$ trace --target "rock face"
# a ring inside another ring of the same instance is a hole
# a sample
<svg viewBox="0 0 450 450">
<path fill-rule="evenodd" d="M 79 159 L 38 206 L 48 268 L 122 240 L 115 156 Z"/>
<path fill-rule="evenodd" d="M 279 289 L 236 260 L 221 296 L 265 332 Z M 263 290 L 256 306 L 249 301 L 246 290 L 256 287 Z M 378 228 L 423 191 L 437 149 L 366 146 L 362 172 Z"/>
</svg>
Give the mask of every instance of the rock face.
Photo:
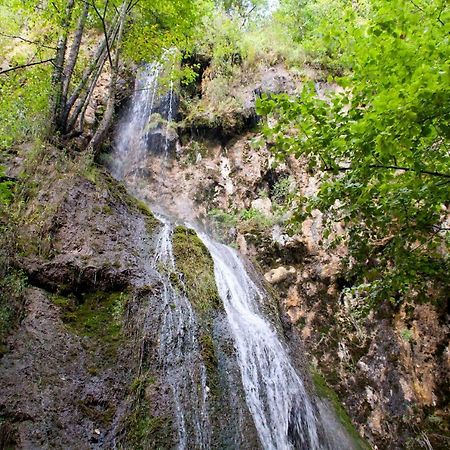
<svg viewBox="0 0 450 450">
<path fill-rule="evenodd" d="M 154 261 L 160 224 L 145 206 L 131 197 L 122 186 L 102 171 L 81 162 L 58 164 L 52 162 L 37 166 L 32 185 L 35 189 L 24 204 L 23 214 L 18 220 L 14 246 L 20 250 L 9 278 L 18 270 L 27 287 L 20 285 L 14 295 L 20 298 L 17 326 L 11 329 L 0 356 L 0 447 L 24 449 L 65 448 L 69 449 L 144 448 L 173 448 L 179 437 L 178 407 L 173 398 L 178 364 L 188 371 L 195 371 L 200 361 L 205 361 L 208 392 L 207 406 L 210 417 L 210 437 L 213 448 L 225 448 L 235 445 L 243 449 L 254 449 L 260 446 L 253 421 L 245 402 L 230 329 L 223 308 L 218 304 L 211 258 L 202 246 L 188 244 L 200 242 L 195 234 L 182 229 L 174 233 L 174 251 L 180 270 L 185 270 L 185 289 L 174 272 L 164 276 Z M 161 359 L 160 340 L 168 330 L 164 318 L 172 307 L 163 301 L 167 285 L 173 279 L 173 292 L 183 292 L 194 307 L 200 302 L 197 322 L 186 336 L 200 343 L 197 353 L 183 352 L 166 355 L 167 361 Z M 191 449 L 196 446 L 192 423 L 198 419 L 193 408 L 184 411 L 187 444 Z M 195 250 L 211 264 L 200 267 L 197 259 L 198 274 L 194 276 L 189 258 L 195 257 Z M 2 314 L 15 285 L 8 291 L 2 282 L 0 286 L 0 305 Z M 0 336 L 3 342 L 3 315 Z"/>
<path fill-rule="evenodd" d="M 0 448 L 69 448 L 78 449 L 105 448 L 114 436 L 111 426 L 114 419 L 119 427 L 138 360 L 135 351 L 133 331 L 139 329 L 136 320 L 121 317 L 121 311 L 134 307 L 141 310 L 137 300 L 141 291 L 155 285 L 155 279 L 144 260 L 152 253 L 151 230 L 157 223 L 153 218 L 141 212 L 121 187 L 100 172 L 94 182 L 68 168 L 66 173 L 57 171 L 54 166 L 39 175 L 35 176 L 40 190 L 29 200 L 21 218 L 16 244 L 22 249 L 17 264 L 27 274 L 29 287 L 21 292 L 21 320 L 7 341 L 4 354 L 0 361 Z M 51 240 L 40 241 L 43 232 Z M 47 183 L 54 187 L 48 190 Z"/>
<path fill-rule="evenodd" d="M 285 281 L 289 278 L 295 277 L 296 273 L 296 269 L 292 267 L 286 268 L 282 266 L 271 270 L 264 275 L 267 282 L 273 285 L 278 284 Z"/>
<path fill-rule="evenodd" d="M 80 449 L 99 448 L 106 438 L 108 422 L 115 415 L 117 406 L 123 399 L 122 391 L 126 390 L 129 382 L 125 367 L 108 367 L 107 358 L 96 357 L 91 346 L 81 337 L 69 332 L 61 319 L 60 308 L 54 305 L 45 291 L 35 288 L 28 288 L 24 293 L 24 318 L 19 328 L 9 341 L 10 350 L 1 361 L 0 383 L 2 387 L 0 398 L 3 437 L 2 448 L 55 448 L 59 442 L 66 448 Z M 5 427 L 10 429 L 9 435 L 4 439 Z M 98 371 L 95 377 L 93 371 Z"/>
<path fill-rule="evenodd" d="M 176 158 L 168 162 L 149 158 L 145 167 L 159 191 L 155 192 L 147 185 L 139 185 L 139 194 L 156 205 L 160 202 L 171 207 L 175 216 L 203 223 L 260 265 L 267 281 L 280 296 L 280 307 L 305 342 L 307 357 L 335 391 L 356 426 L 374 448 L 421 448 L 427 440 L 436 448 L 446 448 L 448 441 L 449 330 L 448 313 L 442 305 L 425 305 L 405 304 L 399 310 L 387 301 L 373 309 L 367 308 L 365 298 L 346 298 L 343 289 L 349 287 L 342 272 L 342 261 L 348 253 L 344 242 L 335 249 L 328 245 L 335 236 L 345 236 L 344 225 L 337 223 L 325 239 L 321 213 L 316 211 L 288 234 L 286 228 L 291 212 L 286 199 L 292 186 L 304 195 L 311 196 L 317 192 L 318 180 L 307 171 L 307 161 L 288 158 L 285 163 L 275 165 L 270 152 L 257 133 L 235 125 L 241 122 L 242 109 L 237 108 L 235 117 L 230 120 L 227 134 L 222 123 L 217 131 L 210 122 L 205 125 L 203 116 L 188 116 L 192 130 L 206 126 L 218 133 L 193 133 L 189 137 L 182 123 Z M 273 86 L 280 81 L 280 90 L 295 90 L 295 78 L 277 78 L 279 70 L 265 72 L 275 79 L 265 81 L 268 90 L 279 91 Z M 208 72 L 203 81 L 203 102 L 208 95 Z M 335 87 L 318 83 L 318 95 Z M 248 108 L 254 107 L 254 97 L 248 95 Z M 239 87 L 239 92 L 246 91 L 250 84 Z M 225 114 L 220 121 L 229 120 Z"/>
</svg>

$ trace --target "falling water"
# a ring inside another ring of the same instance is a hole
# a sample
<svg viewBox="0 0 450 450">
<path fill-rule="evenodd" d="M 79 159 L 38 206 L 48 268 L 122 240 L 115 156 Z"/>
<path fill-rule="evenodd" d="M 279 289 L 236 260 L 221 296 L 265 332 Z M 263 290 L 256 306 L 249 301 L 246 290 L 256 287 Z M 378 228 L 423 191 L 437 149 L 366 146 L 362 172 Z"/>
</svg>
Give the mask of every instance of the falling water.
<svg viewBox="0 0 450 450">
<path fill-rule="evenodd" d="M 170 127 L 173 120 L 173 102 L 174 84 L 172 78 L 170 82 L 169 97 L 169 108 L 167 121 L 166 130 L 165 144 L 164 151 L 164 156 L 167 160 L 168 155 L 169 141 L 169 137 Z"/>
<path fill-rule="evenodd" d="M 256 428 L 261 447 L 268 450 L 318 450 L 333 448 L 352 448 L 350 441 L 346 441 L 343 447 L 323 432 L 327 427 L 318 411 L 324 407 L 321 403 L 317 409 L 308 395 L 301 377 L 295 368 L 278 333 L 262 311 L 264 303 L 269 297 L 252 279 L 236 251 L 214 241 L 204 232 L 196 231 L 214 259 L 216 281 L 232 334 L 246 403 Z M 160 322 L 158 356 L 172 393 L 178 434 L 178 448 L 211 448 L 211 421 L 209 415 L 207 375 L 199 347 L 197 318 L 189 301 L 172 282 L 174 275 L 177 279 L 177 286 L 182 285 L 183 279 L 177 270 L 172 248 L 172 223 L 163 217 L 159 217 L 162 227 L 156 238 L 156 252 L 152 267 L 159 273 L 162 288 L 162 314 Z M 124 180 L 133 191 L 137 174 L 145 183 L 146 173 L 142 166 L 148 153 L 146 137 L 147 125 L 153 111 L 158 87 L 158 78 L 162 70 L 162 64 L 153 64 L 146 67 L 138 76 L 130 110 L 126 119 L 119 128 L 116 145 L 116 158 L 113 169 L 116 176 Z M 173 82 L 169 90 L 167 110 L 168 128 L 172 119 Z M 152 205 L 161 211 L 165 205 Z M 164 150 L 167 156 L 167 139 Z"/>
<path fill-rule="evenodd" d="M 312 405 L 306 392 L 302 380 L 293 367 L 276 331 L 260 311 L 260 306 L 264 301 L 266 296 L 251 279 L 236 251 L 222 244 L 215 242 L 204 233 L 198 234 L 212 255 L 215 266 L 215 275 L 220 295 L 223 301 L 235 339 L 247 402 L 253 416 L 263 447 L 268 450 L 297 448 L 314 450 L 320 448 L 317 427 L 317 422 Z"/>
<path fill-rule="evenodd" d="M 163 66 L 157 62 L 147 65 L 138 72 L 135 82 L 135 86 L 130 109 L 125 119 L 120 122 L 115 143 L 115 157 L 110 168 L 115 178 L 122 179 L 130 175 L 135 179 L 141 164 L 144 161 L 147 150 L 147 142 L 146 142 L 148 122 L 153 110 L 157 93 L 159 76 Z"/>
<path fill-rule="evenodd" d="M 178 449 L 188 449 L 188 436 L 194 436 L 195 447 L 201 449 L 210 449 L 210 427 L 207 406 L 207 398 L 206 371 L 201 355 L 199 344 L 196 337 L 198 325 L 190 303 L 180 289 L 176 289 L 171 281 L 172 276 L 177 277 L 177 284 L 182 286 L 183 282 L 181 275 L 177 272 L 172 247 L 172 224 L 163 217 L 157 216 L 163 225 L 156 237 L 156 249 L 152 267 L 158 271 L 162 287 L 162 316 L 160 322 L 158 354 L 161 366 L 171 389 L 174 402 L 178 436 Z M 189 420 L 185 415 L 189 414 Z"/>
</svg>

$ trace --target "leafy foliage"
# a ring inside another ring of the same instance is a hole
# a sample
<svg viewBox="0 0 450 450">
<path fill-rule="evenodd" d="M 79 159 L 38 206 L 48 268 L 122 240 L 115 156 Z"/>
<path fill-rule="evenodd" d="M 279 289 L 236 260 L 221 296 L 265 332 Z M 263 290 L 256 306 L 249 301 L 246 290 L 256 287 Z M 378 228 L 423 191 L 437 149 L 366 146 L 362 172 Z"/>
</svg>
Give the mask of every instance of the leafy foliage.
<svg viewBox="0 0 450 450">
<path fill-rule="evenodd" d="M 11 181 L 1 181 L 4 176 L 4 168 L 0 166 L 0 207 L 8 204 L 12 197 L 11 186 L 12 188 L 13 182 Z"/>
<path fill-rule="evenodd" d="M 191 1 L 183 0 L 134 2 L 126 0 L 114 3 L 107 0 L 91 0 L 86 13 L 85 1 L 68 2 L 63 0 L 44 2 L 36 0 L 4 0 L 0 6 L 0 19 L 2 26 L 0 37 L 0 112 L 2 119 L 0 126 L 0 150 L 9 149 L 16 143 L 31 139 L 37 135 L 44 135 L 51 129 L 65 134 L 73 130 L 77 119 L 83 116 L 81 108 L 88 98 L 88 93 L 103 70 L 111 70 L 112 58 L 116 52 L 129 61 L 136 62 L 150 61 L 159 56 L 164 49 L 175 46 L 182 52 L 188 51 L 202 23 L 201 17 L 211 11 L 212 3 L 208 0 Z M 122 41 L 118 36 L 121 10 L 126 11 Z M 108 58 L 104 57 L 105 47 L 99 52 L 104 34 L 109 28 L 109 37 L 106 46 Z M 80 51 L 73 47 L 80 29 L 81 45 Z M 191 73 L 184 71 L 181 75 L 193 77 Z"/>
<path fill-rule="evenodd" d="M 357 8 L 353 5 L 343 8 L 344 22 L 335 15 L 327 18 L 332 22 L 315 31 L 319 44 L 326 35 L 333 34 L 338 45 L 331 47 L 331 56 L 350 72 L 336 80 L 340 84 L 329 90 L 325 97 L 317 95 L 317 85 L 307 84 L 298 98 L 292 99 L 285 95 L 265 99 L 259 103 L 259 112 L 273 118 L 265 128 L 266 135 L 276 144 L 275 152 L 281 160 L 288 154 L 308 156 L 311 170 L 317 170 L 322 182 L 317 198 L 304 199 L 304 209 L 298 211 L 300 215 L 318 207 L 329 221 L 342 221 L 348 230 L 351 276 L 370 283 L 370 292 L 374 297 L 400 296 L 412 290 L 429 294 L 430 280 L 439 282 L 435 287 L 448 283 L 448 208 L 450 201 L 450 100 L 450 10 L 445 2 L 438 0 L 416 3 L 403 0 L 371 0 L 359 3 L 365 8 Z M 331 7 L 339 7 L 340 1 L 333 1 Z"/>
</svg>

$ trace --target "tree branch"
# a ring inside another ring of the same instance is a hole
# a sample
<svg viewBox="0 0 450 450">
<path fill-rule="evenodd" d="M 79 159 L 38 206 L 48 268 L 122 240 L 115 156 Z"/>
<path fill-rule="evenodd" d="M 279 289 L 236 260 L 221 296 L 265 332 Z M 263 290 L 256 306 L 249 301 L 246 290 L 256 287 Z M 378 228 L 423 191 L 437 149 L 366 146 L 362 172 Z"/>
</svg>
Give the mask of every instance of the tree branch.
<svg viewBox="0 0 450 450">
<path fill-rule="evenodd" d="M 54 61 L 54 58 L 50 58 L 50 59 L 34 62 L 22 65 L 17 66 L 1 71 L 0 70 L 0 75 L 5 74 L 9 72 L 37 65 L 52 62 Z"/>
<path fill-rule="evenodd" d="M 8 38 L 20 40 L 27 43 L 40 46 L 44 48 L 47 48 L 52 50 L 56 50 L 56 47 L 47 46 L 47 45 L 40 43 L 42 42 L 30 40 L 22 37 L 21 36 L 11 35 L 0 32 L 0 36 L 6 37 Z"/>
<path fill-rule="evenodd" d="M 443 173 L 439 172 L 424 170 L 418 170 L 411 168 L 393 165 L 368 165 L 368 168 L 378 169 L 397 170 L 412 172 L 434 176 L 446 178 L 450 178 L 450 174 Z M 354 170 L 354 167 L 339 167 L 335 168 L 324 168 L 323 170 L 328 172 L 337 171 L 349 171 Z"/>
<path fill-rule="evenodd" d="M 106 16 L 107 8 L 108 8 L 109 0 L 106 0 L 104 10 L 102 15 L 95 4 L 95 1 L 93 1 L 92 5 L 95 11 L 101 22 L 105 39 L 106 47 L 108 58 L 110 65 L 111 69 L 113 67 L 113 63 L 111 54 L 111 50 L 109 42 L 107 29 L 105 20 Z"/>
</svg>

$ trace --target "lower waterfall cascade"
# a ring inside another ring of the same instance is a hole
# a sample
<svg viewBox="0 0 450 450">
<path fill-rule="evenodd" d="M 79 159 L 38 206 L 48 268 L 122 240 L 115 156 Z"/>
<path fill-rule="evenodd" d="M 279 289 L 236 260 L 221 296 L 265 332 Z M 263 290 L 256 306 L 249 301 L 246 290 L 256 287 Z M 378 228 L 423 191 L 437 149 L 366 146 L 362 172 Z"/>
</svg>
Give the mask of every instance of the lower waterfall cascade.
<svg viewBox="0 0 450 450">
<path fill-rule="evenodd" d="M 326 405 L 319 405 L 306 387 L 302 375 L 291 360 L 287 346 L 276 327 L 263 313 L 265 302 L 271 301 L 270 296 L 255 280 L 237 251 L 212 239 L 201 227 L 184 222 L 183 217 L 170 219 L 164 215 L 164 205 L 149 204 L 162 226 L 155 237 L 156 249 L 153 266 L 158 273 L 163 287 L 161 296 L 162 308 L 161 327 L 159 331 L 158 358 L 171 392 L 177 437 L 177 449 L 197 448 L 201 449 L 222 448 L 213 442 L 211 432 L 213 409 L 206 367 L 202 359 L 197 331 L 199 326 L 195 311 L 189 300 L 176 286 L 183 285 L 183 277 L 177 268 L 173 252 L 172 236 L 174 228 L 179 222 L 188 228 L 194 229 L 213 259 L 216 284 L 231 332 L 245 403 L 256 430 L 258 443 L 251 444 L 247 448 L 258 446 L 267 450 L 310 449 L 350 449 L 355 447 L 342 431 L 330 428 L 340 427 L 328 419 L 333 413 L 321 414 Z M 163 64 L 155 63 L 145 67 L 138 74 L 130 107 L 117 128 L 112 174 L 123 181 L 132 194 L 139 198 L 139 186 L 146 183 L 145 158 L 169 158 L 167 133 L 173 119 L 174 83 L 170 81 L 168 93 L 161 94 L 160 75 L 163 71 Z M 162 149 L 148 148 L 148 124 L 157 113 L 166 121 L 160 126 L 166 133 L 161 143 Z M 226 448 L 242 448 L 235 440 Z"/>
</svg>

